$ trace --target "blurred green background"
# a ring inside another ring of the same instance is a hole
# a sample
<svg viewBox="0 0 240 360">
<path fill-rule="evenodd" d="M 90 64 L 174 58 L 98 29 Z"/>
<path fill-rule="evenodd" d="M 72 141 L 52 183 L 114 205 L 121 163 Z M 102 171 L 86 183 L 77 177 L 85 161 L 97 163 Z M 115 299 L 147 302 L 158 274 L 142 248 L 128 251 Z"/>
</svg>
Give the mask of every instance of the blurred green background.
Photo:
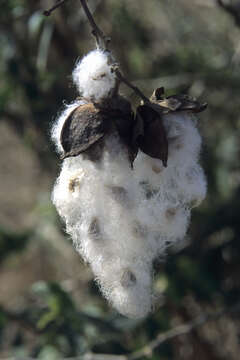
<svg viewBox="0 0 240 360">
<path fill-rule="evenodd" d="M 240 30 L 235 23 L 234 18 L 213 0 L 91 0 L 89 4 L 99 25 L 112 39 L 111 49 L 120 63 L 124 74 L 149 97 L 155 87 L 164 86 L 169 94 L 184 91 L 209 103 L 208 109 L 200 115 L 199 125 L 203 138 L 202 163 L 208 177 L 208 196 L 201 206 L 193 211 L 191 226 L 184 245 L 171 251 L 165 261 L 156 264 L 155 288 L 160 297 L 157 310 L 145 320 L 135 321 L 124 318 L 111 309 L 99 293 L 89 269 L 74 250 L 50 201 L 51 190 L 61 165 L 49 137 L 51 125 L 65 102 L 69 103 L 77 96 L 71 81 L 71 72 L 77 59 L 94 47 L 89 27 L 79 1 L 70 0 L 46 19 L 41 12 L 54 4 L 49 0 L 0 0 L 0 201 L 0 358 L 57 360 L 76 357 L 88 352 L 122 354 L 136 351 L 158 334 L 194 318 L 204 312 L 232 306 L 240 301 L 240 263 L 239 259 L 240 241 L 240 169 L 239 164 L 240 146 L 240 103 L 239 99 L 240 81 Z M 183 336 L 177 337 L 162 346 L 149 358 L 153 360 L 240 360 L 240 317 L 225 315 Z M 121 90 L 137 105 L 138 98 L 124 85 Z M 240 1 L 231 1 L 239 15 Z"/>
</svg>

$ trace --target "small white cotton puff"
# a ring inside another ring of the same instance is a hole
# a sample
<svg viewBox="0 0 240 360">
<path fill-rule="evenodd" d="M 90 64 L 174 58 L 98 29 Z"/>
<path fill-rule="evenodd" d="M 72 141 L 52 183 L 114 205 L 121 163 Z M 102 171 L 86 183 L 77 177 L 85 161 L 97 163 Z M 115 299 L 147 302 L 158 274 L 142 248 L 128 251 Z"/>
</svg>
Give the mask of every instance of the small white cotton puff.
<svg viewBox="0 0 240 360">
<path fill-rule="evenodd" d="M 83 97 L 92 101 L 97 101 L 108 97 L 110 92 L 115 87 L 116 83 L 116 79 L 115 74 L 112 70 L 113 61 L 111 56 L 109 52 L 97 49 L 92 51 L 88 54 L 81 60 L 77 63 L 72 75 L 73 76 L 73 80 L 77 87 L 80 93 Z"/>
</svg>

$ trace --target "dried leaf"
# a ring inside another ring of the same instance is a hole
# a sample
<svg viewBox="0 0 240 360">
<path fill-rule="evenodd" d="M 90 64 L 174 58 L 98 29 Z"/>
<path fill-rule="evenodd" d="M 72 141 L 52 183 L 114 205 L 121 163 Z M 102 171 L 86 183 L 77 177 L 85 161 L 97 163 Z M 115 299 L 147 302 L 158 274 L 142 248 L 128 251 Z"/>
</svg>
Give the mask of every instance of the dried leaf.
<svg viewBox="0 0 240 360">
<path fill-rule="evenodd" d="M 150 97 L 150 101 L 154 101 L 152 102 L 156 101 L 165 99 L 164 98 L 164 95 L 165 91 L 164 87 L 159 87 L 161 88 L 156 88 L 158 89 L 154 90 L 152 96 Z"/>
<path fill-rule="evenodd" d="M 64 124 L 61 133 L 61 143 L 64 150 L 63 158 L 71 156 L 76 156 L 88 149 L 92 145 L 102 138 L 106 133 L 109 125 L 108 118 L 106 114 L 100 110 L 95 108 L 93 104 L 85 104 L 81 105 L 71 112 Z"/>
<path fill-rule="evenodd" d="M 178 99 L 173 97 L 168 97 L 170 98 L 166 98 L 163 100 L 158 101 L 158 104 L 162 107 L 166 108 L 171 111 L 175 111 L 179 109 L 180 108 L 182 104 L 181 103 Z"/>
<path fill-rule="evenodd" d="M 193 112 L 200 112 L 206 109 L 207 105 L 207 103 L 202 103 L 200 102 L 195 98 L 185 94 L 181 94 L 177 95 L 174 95 L 167 97 L 167 101 L 171 99 L 172 102 L 174 100 L 179 102 L 180 103 L 180 107 L 179 105 L 178 110 L 190 110 Z M 158 104 L 162 106 L 161 102 Z"/>
<path fill-rule="evenodd" d="M 207 103 L 202 103 L 197 100 L 197 99 L 186 94 L 182 94 L 167 96 L 169 97 L 164 97 L 164 88 L 162 87 L 155 90 L 154 91 L 150 99 L 150 101 L 154 104 L 158 104 L 160 107 L 159 111 L 163 113 L 166 113 L 176 111 L 191 111 L 195 113 L 200 112 L 206 109 L 207 105 Z"/>
<path fill-rule="evenodd" d="M 143 135 L 140 134 L 137 138 L 137 143 L 139 147 L 143 152 L 152 157 L 162 160 L 164 166 L 167 167 L 168 151 L 168 143 L 166 134 L 165 129 L 162 122 L 161 116 L 158 112 L 153 109 L 148 105 L 142 105 L 137 108 L 137 116 L 136 114 L 137 121 L 143 121 L 143 125 L 144 131 Z"/>
</svg>

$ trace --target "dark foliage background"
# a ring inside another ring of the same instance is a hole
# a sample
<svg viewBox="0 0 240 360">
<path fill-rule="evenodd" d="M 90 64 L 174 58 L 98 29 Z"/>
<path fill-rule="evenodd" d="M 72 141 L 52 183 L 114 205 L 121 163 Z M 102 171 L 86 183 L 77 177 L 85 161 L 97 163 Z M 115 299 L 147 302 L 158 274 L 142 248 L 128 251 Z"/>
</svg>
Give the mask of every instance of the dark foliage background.
<svg viewBox="0 0 240 360">
<path fill-rule="evenodd" d="M 158 86 L 164 86 L 169 94 L 179 91 L 186 91 L 209 103 L 208 110 L 200 116 L 199 124 L 204 140 L 202 160 L 209 182 L 207 200 L 193 212 L 191 227 L 184 246 L 172 250 L 165 262 L 157 264 L 155 287 L 161 296 L 158 309 L 144 321 L 133 321 L 120 316 L 109 307 L 100 295 L 93 281 L 91 272 L 74 251 L 71 242 L 65 234 L 50 200 L 51 188 L 59 170 L 59 161 L 49 140 L 49 132 L 52 122 L 63 105 L 63 101 L 71 102 L 76 95 L 70 76 L 75 60 L 95 46 L 78 0 L 70 0 L 49 18 L 42 17 L 42 10 L 53 6 L 49 0 L 0 0 L 0 173 L 1 177 L 0 198 L 0 359 L 10 358 L 25 359 L 29 357 L 47 360 L 77 357 L 89 351 L 100 353 L 125 354 L 139 349 L 158 334 L 194 318 L 204 312 L 232 306 L 240 300 L 240 263 L 239 259 L 240 207 L 239 131 L 240 127 L 239 91 L 240 87 L 240 29 L 236 21 L 239 17 L 240 1 L 178 0 L 93 0 L 89 2 L 99 26 L 112 37 L 112 49 L 126 76 L 148 95 Z M 239 360 L 240 317 L 236 314 L 222 316 L 183 336 L 177 337 L 157 349 L 150 359 L 173 360 Z M 137 99 L 127 87 L 121 89 L 136 104 Z M 226 4 L 232 6 L 233 13 L 227 10 Z"/>
</svg>

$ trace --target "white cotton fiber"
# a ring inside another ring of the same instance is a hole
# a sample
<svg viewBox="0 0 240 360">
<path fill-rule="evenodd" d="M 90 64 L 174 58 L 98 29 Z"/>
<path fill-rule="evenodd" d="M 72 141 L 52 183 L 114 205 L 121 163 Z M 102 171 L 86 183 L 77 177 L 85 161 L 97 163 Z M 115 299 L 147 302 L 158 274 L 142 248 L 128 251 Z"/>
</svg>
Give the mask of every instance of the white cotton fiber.
<svg viewBox="0 0 240 360">
<path fill-rule="evenodd" d="M 183 201 L 191 208 L 198 206 L 202 202 L 206 195 L 207 187 L 205 176 L 202 167 L 198 164 L 194 162 L 190 162 L 187 167 L 179 168 L 175 173 L 178 179 L 177 185 L 179 196 L 181 196 Z"/>
<path fill-rule="evenodd" d="M 164 124 L 166 130 L 169 143 L 169 166 L 173 166 L 178 165 L 179 161 L 183 167 L 188 161 L 198 161 L 199 153 L 201 145 L 201 138 L 199 133 L 196 127 L 196 118 L 192 115 L 183 111 L 181 112 L 170 113 L 163 116 L 163 120 Z"/>
<path fill-rule="evenodd" d="M 140 151 L 134 163 L 134 175 L 137 183 L 142 189 L 142 195 L 146 198 L 137 204 L 136 212 L 139 220 L 143 225 L 150 239 L 151 244 L 154 244 L 156 251 L 160 254 L 164 251 L 165 245 L 179 241 L 185 236 L 189 222 L 191 208 L 198 205 L 204 198 L 206 194 L 206 180 L 202 169 L 197 162 L 198 161 L 201 144 L 201 138 L 196 127 L 196 119 L 186 112 L 180 112 L 178 113 L 168 114 L 163 116 L 163 121 L 166 131 L 169 144 L 169 155 L 167 168 L 164 168 L 160 160 L 152 158 Z M 155 245 L 153 240 L 155 237 Z"/>
<path fill-rule="evenodd" d="M 125 148 L 121 145 L 117 134 L 112 134 L 106 141 L 101 168 L 81 155 L 64 160 L 62 170 L 54 188 L 52 199 L 57 208 L 59 213 L 64 219 L 66 223 L 66 230 L 72 237 L 76 247 L 86 261 L 90 264 L 103 292 L 114 307 L 127 316 L 138 317 L 144 316 L 150 311 L 151 305 L 152 270 L 151 265 L 153 254 L 149 253 L 146 239 L 140 234 L 136 220 L 135 207 L 141 193 L 135 185 Z M 136 277 L 136 284 L 127 285 L 127 275 L 123 276 L 128 268 L 132 277 Z"/>
<path fill-rule="evenodd" d="M 201 145 L 201 138 L 197 129 L 195 118 L 187 111 L 166 114 L 162 117 L 169 145 L 168 167 L 164 167 L 161 160 L 153 158 L 139 151 L 131 169 L 127 148 L 122 142 L 117 131 L 112 129 L 101 140 L 102 152 L 99 160 L 91 160 L 86 155 L 91 148 L 82 154 L 64 159 L 60 173 L 53 190 L 52 199 L 60 215 L 65 220 L 67 233 L 71 235 L 76 249 L 90 266 L 103 294 L 112 306 L 123 315 L 134 318 L 143 318 L 151 311 L 154 297 L 152 292 L 153 272 L 152 265 L 156 257 L 162 257 L 169 245 L 176 244 L 185 237 L 189 222 L 191 209 L 202 201 L 206 193 L 206 180 L 202 169 L 198 162 Z M 62 127 L 66 119 L 77 106 L 92 101 L 100 101 L 110 96 L 116 84 L 115 76 L 111 69 L 111 60 L 108 53 L 100 50 L 96 50 L 91 52 L 78 63 L 73 73 L 73 79 L 84 99 L 67 106 L 54 125 L 52 132 L 52 138 L 59 152 L 63 152 L 60 140 Z"/>
<path fill-rule="evenodd" d="M 111 56 L 109 52 L 97 49 L 97 50 L 92 51 L 76 64 L 76 66 L 73 72 L 73 80 L 77 87 L 81 95 L 85 98 L 92 101 L 97 101 L 104 98 L 108 97 L 112 89 L 114 89 L 116 82 L 115 74 L 112 70 L 112 60 Z"/>
<path fill-rule="evenodd" d="M 126 316 L 133 318 L 141 318 L 146 316 L 151 311 L 152 303 L 152 276 L 151 265 L 141 261 L 141 260 L 130 262 L 113 258 L 100 274 L 97 278 L 101 287 L 103 293 L 109 301 L 118 311 Z"/>
<path fill-rule="evenodd" d="M 194 120 L 186 113 L 165 116 L 164 123 L 169 140 L 169 154 L 168 167 L 164 168 L 161 161 L 150 157 L 140 151 L 134 163 L 134 170 L 130 168 L 126 149 L 122 144 L 117 133 L 113 133 L 105 138 L 102 159 L 100 163 L 88 160 L 81 154 L 75 157 L 66 158 L 63 162 L 62 169 L 54 188 L 52 198 L 60 215 L 66 221 L 66 230 L 71 236 L 77 250 L 90 265 L 100 286 L 101 290 L 113 307 L 125 316 L 139 318 L 146 316 L 152 307 L 153 296 L 152 291 L 152 264 L 156 256 L 162 256 L 169 245 L 175 243 L 184 238 L 188 226 L 190 215 L 190 208 L 200 202 L 204 198 L 206 191 L 206 183 L 203 171 L 197 162 L 199 155 L 201 140 Z M 59 118 L 57 126 L 61 126 L 65 113 Z M 56 142 L 60 132 L 59 128 L 55 133 Z"/>
</svg>

